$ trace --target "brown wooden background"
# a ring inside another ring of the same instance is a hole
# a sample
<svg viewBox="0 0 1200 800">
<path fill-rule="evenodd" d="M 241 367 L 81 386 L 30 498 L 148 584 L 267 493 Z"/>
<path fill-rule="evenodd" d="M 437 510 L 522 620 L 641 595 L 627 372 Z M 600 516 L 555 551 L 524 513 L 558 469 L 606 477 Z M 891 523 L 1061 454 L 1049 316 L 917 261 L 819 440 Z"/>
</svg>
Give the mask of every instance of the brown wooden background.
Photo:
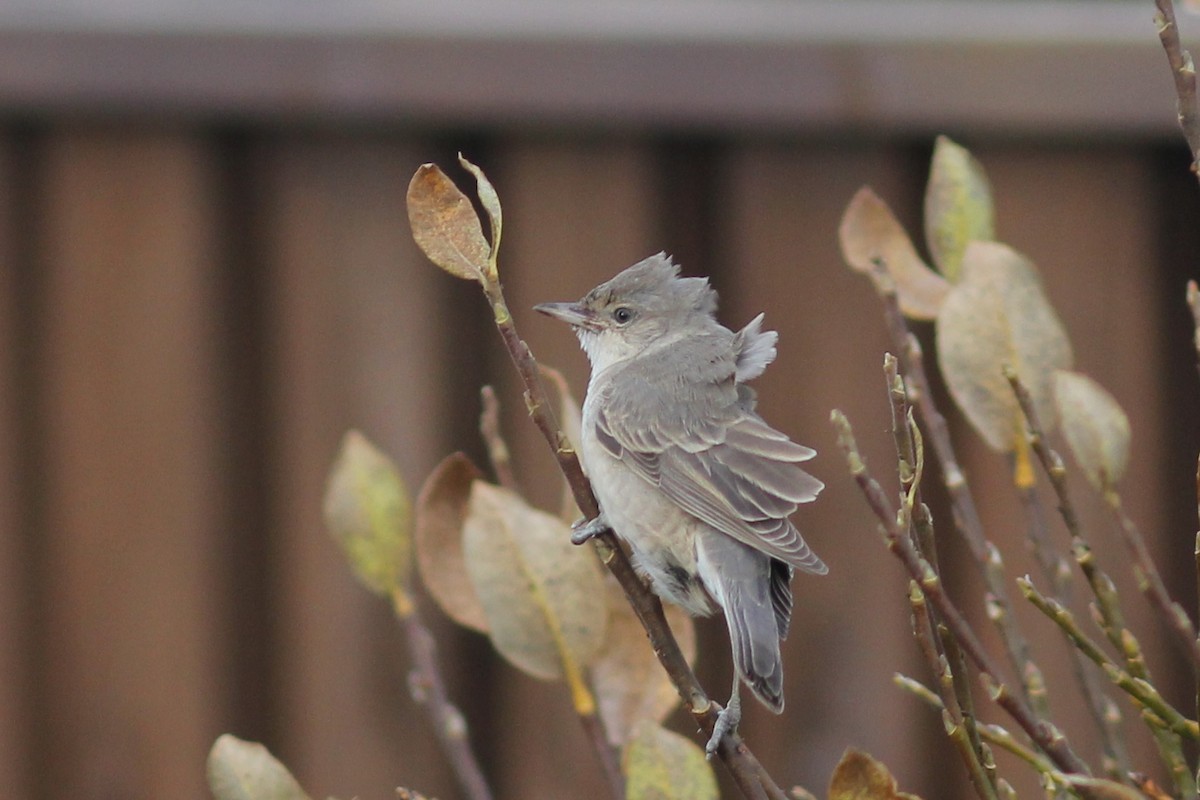
<svg viewBox="0 0 1200 800">
<path fill-rule="evenodd" d="M 512 307 L 536 355 L 564 369 L 582 394 L 587 368 L 570 334 L 527 310 L 534 302 L 573 298 L 627 264 L 665 248 L 691 273 L 711 275 L 731 327 L 762 311 L 781 335 L 779 360 L 758 383 L 766 417 L 821 453 L 813 468 L 829 489 L 801 522 L 832 574 L 796 580 L 797 618 L 787 647 L 788 711 L 779 719 L 753 708 L 743 730 L 780 782 L 800 782 L 819 794 L 842 749 L 857 745 L 888 761 L 906 788 L 937 799 L 965 793 L 936 715 L 891 686 L 895 670 L 925 677 L 908 634 L 904 581 L 845 472 L 827 420 L 833 406 L 849 414 L 873 466 L 886 473 L 889 440 L 880 365 L 887 344 L 874 292 L 839 263 L 835 225 L 855 188 L 870 182 L 915 232 L 933 134 L 946 131 L 973 149 L 994 182 L 1000 237 L 1036 260 L 1076 346 L 1078 366 L 1104 383 L 1129 411 L 1135 433 L 1127 502 L 1153 542 L 1177 597 L 1194 597 L 1195 470 L 1200 396 L 1182 286 L 1200 275 L 1200 203 L 1173 120 L 1170 86 L 1145 3 L 1033 3 L 1020 15 L 973 4 L 833 3 L 660 5 L 662 15 L 600 3 L 559 12 L 522 1 L 434 20 L 399 2 L 378 30 L 375 5 L 349 2 L 339 12 L 229 6 L 196 18 L 132 1 L 105 5 L 112 18 L 0 11 L 0 793 L 29 800 L 204 797 L 204 754 L 221 731 L 267 742 L 314 795 L 384 799 L 401 783 L 447 799 L 457 791 L 405 686 L 405 649 L 387 608 L 358 588 L 322 528 L 318 499 L 340 435 L 356 425 L 395 456 L 412 487 L 452 448 L 478 455 L 479 386 L 497 383 L 530 495 L 548 503 L 556 492 L 478 293 L 429 266 L 411 243 L 402 198 L 414 168 L 464 151 L 488 171 L 505 205 L 502 269 Z M 452 629 L 429 604 L 450 682 L 501 797 L 604 797 L 603 783 L 561 687 L 532 681 L 496 659 L 481 638 Z M 1015 576 L 1031 569 L 1004 460 L 980 449 L 952 413 L 978 503 Z M 1132 586 L 1117 539 L 1094 510 L 1086 516 L 1172 698 L 1187 707 L 1191 690 Z M 1067 731 L 1081 718 L 1060 643 L 1041 621 L 1023 612 Z M 729 674 L 722 627 L 706 626 L 698 672 L 721 696 Z M 974 573 L 951 545 L 952 574 L 973 587 Z"/>
</svg>

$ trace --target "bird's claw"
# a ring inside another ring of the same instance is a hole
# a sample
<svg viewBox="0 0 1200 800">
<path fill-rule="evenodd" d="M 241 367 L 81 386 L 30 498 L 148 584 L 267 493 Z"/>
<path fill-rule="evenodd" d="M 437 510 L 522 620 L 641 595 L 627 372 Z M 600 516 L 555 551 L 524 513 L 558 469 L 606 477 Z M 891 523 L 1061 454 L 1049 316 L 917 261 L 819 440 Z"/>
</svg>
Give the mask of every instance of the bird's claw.
<svg viewBox="0 0 1200 800">
<path fill-rule="evenodd" d="M 712 734 L 705 747 L 706 759 L 710 760 L 717 754 L 722 740 L 726 734 L 735 734 L 741 719 L 740 702 L 731 702 L 728 706 L 720 710 Z"/>
<path fill-rule="evenodd" d="M 576 545 L 581 545 L 598 535 L 610 529 L 609 523 L 601 511 L 596 517 L 590 520 L 581 519 L 572 526 L 571 542 Z"/>
</svg>

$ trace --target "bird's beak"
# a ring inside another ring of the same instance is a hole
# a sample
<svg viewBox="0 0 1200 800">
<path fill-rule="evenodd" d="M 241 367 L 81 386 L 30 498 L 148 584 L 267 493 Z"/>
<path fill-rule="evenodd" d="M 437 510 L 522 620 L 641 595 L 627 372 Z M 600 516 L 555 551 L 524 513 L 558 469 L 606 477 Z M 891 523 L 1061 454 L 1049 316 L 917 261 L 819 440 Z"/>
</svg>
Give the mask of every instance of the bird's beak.
<svg viewBox="0 0 1200 800">
<path fill-rule="evenodd" d="M 599 318 L 595 312 L 578 302 L 555 302 L 551 303 L 545 303 L 534 306 L 535 310 L 575 327 L 594 331 L 599 329 Z"/>
</svg>

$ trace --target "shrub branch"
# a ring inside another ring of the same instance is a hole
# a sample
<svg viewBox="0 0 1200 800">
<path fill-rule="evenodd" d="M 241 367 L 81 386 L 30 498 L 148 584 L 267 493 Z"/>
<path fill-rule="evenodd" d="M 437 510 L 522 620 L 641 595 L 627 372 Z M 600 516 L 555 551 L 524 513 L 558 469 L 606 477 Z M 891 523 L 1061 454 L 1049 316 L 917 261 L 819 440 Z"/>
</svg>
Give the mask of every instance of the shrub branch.
<svg viewBox="0 0 1200 800">
<path fill-rule="evenodd" d="M 1064 736 L 1054 725 L 1038 714 L 1022 696 L 1012 693 L 1004 682 L 999 682 L 1000 670 L 966 619 L 946 593 L 939 577 L 916 549 L 899 523 L 899 518 L 879 483 L 871 476 L 858 450 L 850 424 L 840 410 L 832 412 L 832 420 L 838 432 L 839 445 L 843 450 L 851 473 L 877 518 L 889 549 L 899 558 L 922 591 L 936 608 L 942 621 L 953 633 L 965 653 L 981 672 L 980 676 L 992 700 L 1009 714 L 1013 719 L 1063 773 L 1084 776 L 1092 774 L 1086 764 L 1074 752 Z M 1090 794 L 1086 788 L 1080 788 L 1081 793 Z"/>
<path fill-rule="evenodd" d="M 1178 120 L 1192 156 L 1191 170 L 1200 181 L 1200 112 L 1197 105 L 1197 82 L 1194 62 L 1190 53 L 1182 47 L 1172 0 L 1154 0 L 1158 10 L 1155 19 L 1158 34 L 1169 63 L 1176 93 Z"/>
</svg>

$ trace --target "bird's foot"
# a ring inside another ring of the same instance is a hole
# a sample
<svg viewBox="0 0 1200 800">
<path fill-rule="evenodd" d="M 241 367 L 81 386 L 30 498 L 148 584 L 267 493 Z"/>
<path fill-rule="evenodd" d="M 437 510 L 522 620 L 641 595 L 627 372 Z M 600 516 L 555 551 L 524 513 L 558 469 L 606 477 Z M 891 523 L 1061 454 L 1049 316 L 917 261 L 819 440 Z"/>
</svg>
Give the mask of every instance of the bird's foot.
<svg viewBox="0 0 1200 800">
<path fill-rule="evenodd" d="M 571 542 L 576 545 L 581 545 L 605 531 L 610 530 L 610 526 L 602 510 L 596 517 L 590 520 L 581 519 L 572 526 Z"/>
<path fill-rule="evenodd" d="M 736 733 L 741 718 L 740 699 L 735 688 L 735 693 L 731 698 L 728 706 L 720 711 L 711 736 L 705 747 L 706 758 L 711 760 L 718 751 L 721 741 L 726 734 Z"/>
</svg>

